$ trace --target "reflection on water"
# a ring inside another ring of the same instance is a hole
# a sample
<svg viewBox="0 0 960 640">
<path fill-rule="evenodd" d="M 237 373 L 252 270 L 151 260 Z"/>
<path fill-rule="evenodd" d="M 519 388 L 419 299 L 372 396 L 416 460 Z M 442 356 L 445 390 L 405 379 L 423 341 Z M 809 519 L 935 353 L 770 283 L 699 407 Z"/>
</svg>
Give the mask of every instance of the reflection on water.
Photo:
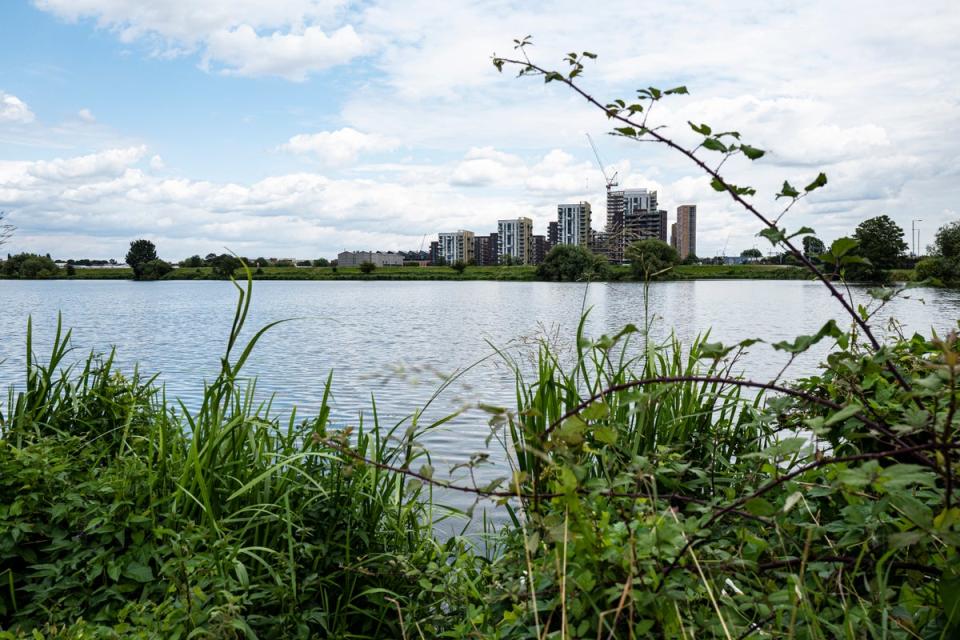
<svg viewBox="0 0 960 640">
<path fill-rule="evenodd" d="M 838 304 L 818 283 L 790 281 L 702 281 L 653 283 L 645 306 L 643 286 L 635 283 L 569 284 L 565 283 L 344 281 L 340 282 L 257 282 L 246 333 L 249 338 L 263 324 L 282 318 L 296 318 L 269 331 L 261 341 L 246 367 L 246 374 L 257 377 L 260 395 L 276 394 L 274 407 L 285 412 L 295 405 L 300 416 L 315 415 L 329 371 L 334 371 L 332 420 L 353 425 L 362 410 L 369 419 L 372 394 L 382 423 L 400 420 L 428 401 L 445 376 L 488 358 L 462 375 L 431 405 L 424 418 L 434 419 L 479 402 L 509 407 L 514 400 L 512 374 L 490 345 L 507 349 L 523 363 L 536 356 L 536 339 L 545 338 L 570 351 L 582 309 L 590 308 L 587 335 L 613 334 L 629 322 L 643 327 L 645 307 L 654 319 L 653 336 L 663 338 L 672 330 L 684 341 L 710 329 L 712 341 L 729 343 L 756 336 L 772 342 L 814 332 L 832 317 L 845 322 Z M 117 347 L 120 367 L 130 369 L 136 362 L 145 373 L 159 372 L 168 393 L 193 406 L 202 394 L 202 384 L 216 375 L 233 315 L 235 288 L 227 282 L 0 281 L 0 385 L 23 382 L 26 319 L 33 316 L 35 351 L 42 355 L 52 338 L 59 310 L 80 353 Z M 881 334 L 890 317 L 896 317 L 909 332 L 954 329 L 960 314 L 960 292 L 917 288 L 886 307 L 874 321 Z M 426 440 L 438 472 L 482 449 L 489 433 L 486 414 L 475 409 L 466 411 Z M 740 365 L 754 379 L 770 379 L 784 366 L 787 358 L 766 345 L 755 345 Z M 795 377 L 812 372 L 824 354 L 821 348 L 798 358 L 787 375 Z"/>
</svg>

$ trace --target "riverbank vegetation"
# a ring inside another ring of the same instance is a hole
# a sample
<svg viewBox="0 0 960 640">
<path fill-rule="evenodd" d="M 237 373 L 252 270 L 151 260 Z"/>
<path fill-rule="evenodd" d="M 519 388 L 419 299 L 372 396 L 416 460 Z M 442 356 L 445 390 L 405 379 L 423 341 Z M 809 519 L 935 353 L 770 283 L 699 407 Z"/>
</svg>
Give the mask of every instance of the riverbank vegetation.
<svg viewBox="0 0 960 640">
<path fill-rule="evenodd" d="M 481 451 L 459 470 L 438 468 L 419 439 L 444 426 L 450 417 L 429 421 L 421 407 L 396 424 L 380 424 L 375 404 L 352 424 L 330 424 L 326 397 L 317 416 L 279 418 L 255 400 L 255 386 L 241 378 L 243 366 L 268 324 L 244 344 L 240 340 L 253 289 L 252 278 L 241 288 L 221 367 L 195 408 L 167 398 L 155 379 L 114 369 L 112 355 L 89 358 L 70 369 L 69 332 L 57 336 L 49 358 L 36 359 L 28 336 L 26 380 L 0 408 L 0 624 L 8 638 L 35 633 L 55 637 L 286 637 L 575 639 L 586 638 L 953 638 L 960 632 L 960 511 L 957 500 L 960 346 L 956 333 L 878 336 L 869 320 L 898 290 L 878 287 L 865 304 L 842 287 L 847 272 L 865 264 L 855 239 L 836 240 L 820 257 L 821 268 L 796 245 L 813 230 L 788 231 L 780 222 L 793 205 L 828 182 L 820 173 L 799 189 L 784 181 L 785 211 L 766 216 L 748 199 L 756 190 L 727 181 L 718 170 L 734 154 L 755 162 L 765 154 L 733 132 L 715 133 L 707 124 L 690 124 L 699 141 L 685 147 L 645 124 L 650 105 L 688 90 L 644 88 L 635 101 L 597 102 L 574 82 L 594 53 L 569 54 L 563 73 L 532 64 L 521 39 L 519 60 L 496 58 L 493 64 L 568 86 L 617 121 L 617 134 L 669 146 L 704 169 L 715 186 L 763 224 L 762 236 L 789 254 L 830 291 L 845 315 L 810 334 L 766 344 L 788 364 L 774 380 L 752 380 L 737 367 L 742 352 L 763 343 L 762 335 L 725 345 L 705 335 L 688 344 L 652 341 L 649 320 L 611 335 L 588 336 L 581 321 L 570 355 L 542 341 L 534 365 L 497 350 L 516 378 L 516 396 L 500 406 L 485 406 L 491 441 L 503 447 L 508 463 L 494 478 L 480 472 L 490 457 Z M 434 535 L 432 523 L 452 515 L 441 507 L 443 493 L 455 491 L 498 505 L 508 516 L 500 530 L 481 529 L 482 543 Z M 825 341 L 833 347 L 815 376 L 783 383 L 794 357 Z"/>
</svg>

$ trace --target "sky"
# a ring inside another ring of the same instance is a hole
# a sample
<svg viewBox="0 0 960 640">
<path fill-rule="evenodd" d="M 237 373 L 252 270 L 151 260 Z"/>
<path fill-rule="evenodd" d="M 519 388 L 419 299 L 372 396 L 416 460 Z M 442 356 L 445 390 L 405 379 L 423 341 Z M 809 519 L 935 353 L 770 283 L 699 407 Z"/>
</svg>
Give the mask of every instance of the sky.
<svg viewBox="0 0 960 640">
<path fill-rule="evenodd" d="M 590 201 L 595 229 L 603 227 L 605 182 L 585 135 L 591 134 L 609 173 L 616 172 L 621 186 L 655 189 L 672 222 L 680 204 L 698 204 L 698 249 L 701 258 L 768 246 L 757 221 L 716 191 L 689 160 L 661 146 L 612 137 L 606 116 L 561 85 L 494 69 L 491 55 L 513 55 L 513 39 L 530 34 L 532 61 L 558 70 L 567 51 L 597 53 L 577 81 L 599 100 L 632 99 L 639 88 L 686 85 L 691 93 L 658 103 L 647 122 L 689 148 L 698 144 L 687 120 L 741 133 L 745 142 L 768 151 L 761 160 L 732 159 L 722 167 L 729 180 L 759 189 L 752 202 L 775 217 L 784 207 L 773 198 L 784 180 L 803 186 L 823 170 L 830 183 L 791 209 L 781 221 L 789 230 L 809 225 L 826 242 L 852 233 L 860 221 L 886 213 L 909 233 L 915 219 L 925 246 L 939 226 L 960 218 L 960 7 L 953 1 L 670 2 L 639 5 L 635 2 L 342 0 L 4 0 L 0 5 L 0 209 L 18 229 L 3 250 L 51 253 L 55 258 L 123 258 L 131 239 L 149 238 L 167 260 L 228 249 L 245 256 L 332 258 L 342 250 L 417 250 L 444 231 L 494 232 L 499 218 L 531 217 L 535 233 L 544 234 L 558 203 Z"/>
</svg>

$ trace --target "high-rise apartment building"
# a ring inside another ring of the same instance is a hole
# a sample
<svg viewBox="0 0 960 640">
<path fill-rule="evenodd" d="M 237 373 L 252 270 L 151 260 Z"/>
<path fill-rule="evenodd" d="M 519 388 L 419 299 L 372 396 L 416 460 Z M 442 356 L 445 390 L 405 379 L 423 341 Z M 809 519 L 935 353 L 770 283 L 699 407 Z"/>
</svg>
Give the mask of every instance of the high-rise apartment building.
<svg viewBox="0 0 960 640">
<path fill-rule="evenodd" d="M 559 245 L 559 227 L 558 222 L 552 221 L 548 223 L 548 227 L 547 240 L 551 247 Z"/>
<path fill-rule="evenodd" d="M 657 192 L 642 188 L 616 191 L 609 191 L 607 197 L 607 231 L 610 245 L 608 253 L 612 262 L 623 262 L 623 258 L 625 247 L 635 241 L 651 238 L 659 239 L 664 242 L 668 242 L 667 227 L 667 212 L 658 208 Z"/>
<path fill-rule="evenodd" d="M 677 221 L 672 225 L 674 230 L 672 239 L 673 244 L 681 259 L 696 255 L 696 205 L 682 205 L 677 208 Z"/>
<path fill-rule="evenodd" d="M 543 262 L 548 252 L 552 248 L 545 235 L 532 235 L 532 250 L 530 263 L 535 264 L 539 264 Z"/>
<path fill-rule="evenodd" d="M 557 243 L 587 247 L 590 241 L 591 223 L 591 205 L 585 201 L 575 204 L 559 204 L 557 217 L 558 233 Z"/>
<path fill-rule="evenodd" d="M 473 231 L 459 230 L 455 232 L 439 233 L 439 255 L 440 261 L 450 265 L 458 262 L 468 263 L 474 260 L 474 235 Z"/>
<path fill-rule="evenodd" d="M 497 232 L 492 234 L 475 237 L 475 244 L 474 257 L 475 263 L 479 266 L 486 266 L 498 264 Z"/>
<path fill-rule="evenodd" d="M 508 261 L 517 264 L 529 264 L 532 259 L 532 219 L 524 217 L 513 219 L 498 220 L 498 254 L 501 263 Z"/>
</svg>

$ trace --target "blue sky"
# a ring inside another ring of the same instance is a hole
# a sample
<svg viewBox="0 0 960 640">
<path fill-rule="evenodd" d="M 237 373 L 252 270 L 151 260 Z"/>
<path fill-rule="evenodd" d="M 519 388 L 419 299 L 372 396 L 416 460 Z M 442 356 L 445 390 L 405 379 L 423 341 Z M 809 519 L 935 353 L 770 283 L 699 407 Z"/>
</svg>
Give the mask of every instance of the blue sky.
<svg viewBox="0 0 960 640">
<path fill-rule="evenodd" d="M 111 0 L 7 0 L 0 7 L 0 206 L 19 229 L 5 250 L 49 252 L 58 257 L 121 257 L 132 238 L 150 237 L 169 260 L 229 248 L 246 255 L 329 257 L 344 249 L 414 249 L 440 231 L 464 228 L 487 234 L 501 217 L 530 216 L 542 234 L 558 203 L 586 199 L 594 205 L 596 229 L 602 224 L 603 182 L 583 133 L 590 132 L 625 186 L 655 188 L 672 217 L 677 204 L 698 203 L 701 257 L 766 245 L 755 236 L 758 226 L 719 194 L 685 161 L 660 149 L 607 137 L 607 119 L 555 84 L 497 74 L 489 60 L 491 53 L 510 53 L 513 37 L 533 33 L 535 60 L 555 66 L 566 51 L 589 49 L 600 56 L 582 77 L 584 86 L 601 98 L 628 97 L 639 86 L 688 84 L 692 95 L 659 106 L 656 119 L 684 143 L 696 143 L 687 119 L 742 131 L 747 140 L 770 151 L 759 164 L 727 163 L 730 179 L 758 187 L 757 205 L 776 213 L 773 195 L 784 178 L 800 184 L 825 170 L 830 186 L 792 210 L 785 221 L 789 227 L 812 226 L 826 241 L 851 232 L 859 221 L 885 212 L 909 230 L 911 219 L 922 218 L 923 242 L 942 224 L 960 217 L 960 45 L 960 12 L 952 2 L 920 1 L 899 6 L 862 2 L 686 2 L 648 8 L 636 16 L 635 3 L 547 3 L 305 0 L 207 0 L 202 2 Z"/>
</svg>

